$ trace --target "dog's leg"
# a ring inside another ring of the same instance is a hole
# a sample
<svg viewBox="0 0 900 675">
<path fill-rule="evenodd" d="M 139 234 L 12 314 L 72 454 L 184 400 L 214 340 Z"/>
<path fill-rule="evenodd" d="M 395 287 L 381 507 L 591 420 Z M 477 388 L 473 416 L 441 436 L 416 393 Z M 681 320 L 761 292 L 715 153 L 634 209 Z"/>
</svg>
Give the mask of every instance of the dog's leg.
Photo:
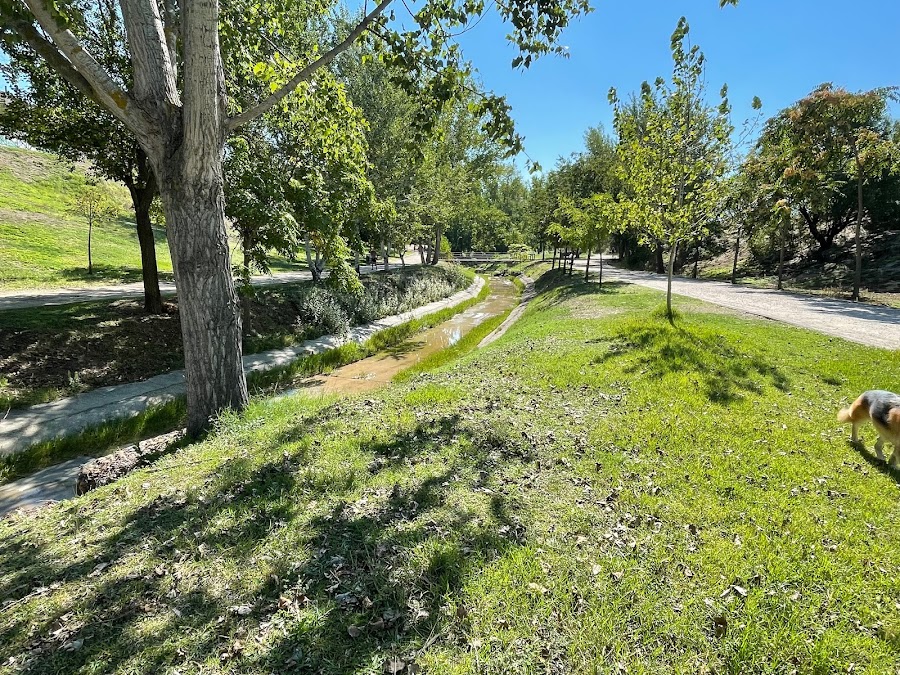
<svg viewBox="0 0 900 675">
<path fill-rule="evenodd" d="M 852 422 L 851 440 L 854 444 L 858 442 L 858 435 L 857 422 Z"/>
<path fill-rule="evenodd" d="M 883 452 L 883 447 L 884 443 L 883 439 L 879 436 L 875 444 L 874 449 L 875 453 L 879 460 L 885 461 L 885 458 Z M 892 461 L 896 452 L 890 457 Z"/>
<path fill-rule="evenodd" d="M 888 465 L 893 467 L 900 468 L 900 444 L 895 443 L 893 453 L 888 461 Z"/>
</svg>

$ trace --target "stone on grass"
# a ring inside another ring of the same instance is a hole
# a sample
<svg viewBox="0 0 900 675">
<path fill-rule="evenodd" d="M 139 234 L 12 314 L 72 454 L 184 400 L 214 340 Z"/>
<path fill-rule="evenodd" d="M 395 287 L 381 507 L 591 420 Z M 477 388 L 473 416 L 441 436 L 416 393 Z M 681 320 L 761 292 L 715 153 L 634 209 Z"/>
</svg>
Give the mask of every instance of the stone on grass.
<svg viewBox="0 0 900 675">
<path fill-rule="evenodd" d="M 81 495 L 118 479 L 130 472 L 153 461 L 166 452 L 175 444 L 184 437 L 184 430 L 179 430 L 151 438 L 119 449 L 108 455 L 90 461 L 82 466 L 76 479 L 75 493 Z"/>
</svg>

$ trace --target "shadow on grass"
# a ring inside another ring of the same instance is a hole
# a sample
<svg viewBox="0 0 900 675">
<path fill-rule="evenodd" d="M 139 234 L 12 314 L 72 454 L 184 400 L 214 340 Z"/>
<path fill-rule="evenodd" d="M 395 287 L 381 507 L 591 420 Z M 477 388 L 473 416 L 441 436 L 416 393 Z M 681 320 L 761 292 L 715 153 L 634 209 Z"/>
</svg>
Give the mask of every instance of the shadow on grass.
<svg viewBox="0 0 900 675">
<path fill-rule="evenodd" d="M 503 495 L 491 496 L 488 519 L 450 498 L 452 490 L 473 490 L 497 469 L 490 455 L 500 452 L 513 462 L 518 454 L 501 452 L 507 442 L 514 451 L 515 441 L 495 429 L 490 434 L 466 426 L 455 416 L 438 417 L 363 445 L 374 457 L 366 478 L 350 465 L 335 469 L 315 466 L 318 452 L 312 435 L 341 419 L 341 411 L 328 409 L 300 420 L 268 448 L 275 458 L 257 467 L 241 455 L 223 460 L 199 477 L 203 493 L 166 492 L 126 514 L 121 525 L 95 532 L 92 555 L 72 563 L 27 538 L 22 527 L 0 543 L 0 593 L 6 618 L 0 621 L 0 659 L 28 657 L 30 673 L 75 672 L 88 667 L 156 672 L 211 660 L 225 662 L 225 671 L 347 673 L 380 668 L 385 658 L 401 658 L 408 664 L 430 641 L 466 620 L 458 594 L 465 580 L 476 569 L 521 543 L 526 530 Z M 470 439 L 471 447 L 460 458 L 431 467 L 424 478 L 413 467 L 429 461 L 427 450 L 453 437 Z M 264 563 L 269 568 L 237 591 L 218 585 L 217 570 L 254 570 Z M 23 613 L 16 605 L 34 596 L 56 593 L 59 583 L 63 588 L 43 614 Z M 92 517 L 93 504 L 83 501 L 57 514 L 77 528 Z M 96 497 L 110 502 L 124 487 L 120 485 Z M 398 574 L 400 560 L 416 570 L 414 574 Z M 373 483 L 359 500 L 360 482 Z"/>
<path fill-rule="evenodd" d="M 608 351 L 594 359 L 594 363 L 602 363 L 631 356 L 632 362 L 623 369 L 628 373 L 640 372 L 658 379 L 671 373 L 686 372 L 699 375 L 704 393 L 711 402 L 725 405 L 741 400 L 746 392 L 760 394 L 766 382 L 781 391 L 788 391 L 790 384 L 788 377 L 777 367 L 758 354 L 739 349 L 732 339 L 701 327 L 686 325 L 678 318 L 673 326 L 659 311 L 646 317 L 629 321 L 610 339 L 597 340 L 610 344 Z"/>
<path fill-rule="evenodd" d="M 887 462 L 891 457 L 892 447 L 889 451 L 886 447 L 884 451 L 885 458 L 881 459 L 872 451 L 870 451 L 862 441 L 848 441 L 848 445 L 859 453 L 859 455 L 875 469 L 884 475 L 891 478 L 900 485 L 900 468 L 891 465 Z"/>
<path fill-rule="evenodd" d="M 140 266 L 134 266 L 99 264 L 93 264 L 93 274 L 88 273 L 87 267 L 77 267 L 61 269 L 59 273 L 62 279 L 69 281 L 81 281 L 95 283 L 111 282 L 130 283 L 142 281 L 142 272 Z M 172 273 L 160 271 L 159 276 L 160 281 L 171 281 L 173 277 Z"/>
</svg>

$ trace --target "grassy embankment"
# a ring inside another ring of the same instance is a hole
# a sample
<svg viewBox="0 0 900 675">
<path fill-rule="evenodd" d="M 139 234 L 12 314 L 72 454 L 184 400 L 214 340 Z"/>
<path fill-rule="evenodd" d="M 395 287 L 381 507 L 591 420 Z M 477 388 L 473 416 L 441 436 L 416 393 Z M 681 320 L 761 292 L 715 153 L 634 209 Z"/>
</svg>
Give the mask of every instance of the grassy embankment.
<svg viewBox="0 0 900 675">
<path fill-rule="evenodd" d="M 72 167 L 50 154 L 0 145 L 0 290 L 136 282 L 141 281 L 141 261 L 131 202 L 126 188 L 120 184 L 103 181 L 114 201 L 120 205 L 122 215 L 114 221 L 95 223 L 92 240 L 94 275 L 87 272 L 87 224 L 84 218 L 73 213 L 76 196 L 89 180 L 88 169 L 84 164 Z M 164 229 L 155 229 L 157 260 L 162 281 L 172 279 L 172 269 Z M 299 269 L 297 265 L 275 256 L 272 267 L 275 271 Z M 232 245 L 234 262 L 239 263 L 239 251 Z"/>
<path fill-rule="evenodd" d="M 728 314 L 698 302 L 678 299 L 681 316 L 673 328 L 656 311 L 662 295 L 638 287 L 554 282 L 551 273 L 521 320 L 499 342 L 362 400 L 289 398 L 256 402 L 244 415 L 223 419 L 216 434 L 110 486 L 27 519 L 0 522 L 0 664 L 9 672 L 101 672 L 702 673 L 895 673 L 900 665 L 900 549 L 896 535 L 899 475 L 849 444 L 833 413 L 867 387 L 900 388 L 900 353 L 868 348 L 798 329 Z"/>
<path fill-rule="evenodd" d="M 184 399 L 177 399 L 168 403 L 152 407 L 133 417 L 104 424 L 77 435 L 56 439 L 35 445 L 20 453 L 0 459 L 0 484 L 71 457 L 85 455 L 100 455 L 118 446 L 184 426 L 186 415 Z M 456 305 L 378 332 L 363 344 L 352 342 L 337 348 L 299 358 L 287 365 L 252 374 L 247 378 L 251 394 L 257 396 L 267 396 L 295 386 L 304 378 L 326 372 L 400 345 L 420 332 L 445 321 L 486 298 L 490 291 L 486 284 L 477 295 Z M 413 274 L 433 275 L 436 271 L 432 268 L 418 271 Z M 475 278 L 472 272 L 463 270 L 464 277 L 470 281 Z M 282 340 L 278 335 L 271 339 Z"/>
</svg>

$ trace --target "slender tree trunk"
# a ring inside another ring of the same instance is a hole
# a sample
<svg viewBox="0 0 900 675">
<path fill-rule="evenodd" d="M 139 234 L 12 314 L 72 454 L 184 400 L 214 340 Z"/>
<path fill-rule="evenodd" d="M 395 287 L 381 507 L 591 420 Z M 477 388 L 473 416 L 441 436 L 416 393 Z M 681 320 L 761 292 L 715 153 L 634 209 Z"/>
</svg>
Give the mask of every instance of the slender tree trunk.
<svg viewBox="0 0 900 675">
<path fill-rule="evenodd" d="M 777 286 L 777 290 L 783 290 L 783 276 L 784 258 L 786 242 L 786 234 L 788 217 L 782 215 L 783 221 L 781 229 L 780 243 L 779 260 Z"/>
<path fill-rule="evenodd" d="M 155 245 L 155 240 L 150 213 L 150 209 L 155 190 L 154 188 L 148 195 L 145 187 L 144 194 L 137 198 L 133 198 L 136 222 L 136 227 L 141 254 L 142 276 L 144 291 L 144 309 L 151 314 L 160 314 L 164 311 L 159 285 L 159 279 Z"/>
<path fill-rule="evenodd" d="M 557 255 L 557 248 L 554 244 L 553 250 L 552 257 L 551 269 L 554 270 L 556 269 Z"/>
<path fill-rule="evenodd" d="M 862 262 L 861 237 L 861 224 L 863 217 L 864 210 L 863 199 L 863 176 L 858 163 L 857 195 L 858 199 L 858 204 L 855 228 L 855 265 L 854 284 L 852 298 L 854 301 L 858 301 L 860 296 Z"/>
<path fill-rule="evenodd" d="M 383 242 L 382 247 L 382 253 L 385 273 L 389 270 L 389 248 L 387 244 Z"/>
<path fill-rule="evenodd" d="M 605 247 L 601 246 L 599 253 L 599 272 L 598 285 L 602 286 L 603 268 L 603 262 L 604 264 L 603 256 Z"/>
<path fill-rule="evenodd" d="M 671 324 L 674 324 L 674 317 L 672 307 L 672 285 L 674 262 L 677 250 L 677 242 L 673 242 L 670 248 L 667 276 L 667 295 L 666 299 L 667 307 L 667 316 Z"/>
<path fill-rule="evenodd" d="M 310 240 L 307 232 L 304 242 L 304 246 L 306 261 L 314 282 L 318 282 L 320 280 L 319 275 L 318 264 L 313 260 Z"/>
<path fill-rule="evenodd" d="M 431 265 L 437 265 L 439 260 L 441 241 L 441 228 L 437 225 L 435 225 L 434 234 L 434 241 L 432 253 L 432 258 Z"/>
<path fill-rule="evenodd" d="M 591 253 L 590 249 L 588 249 L 587 254 L 585 274 L 585 282 L 589 282 L 589 277 L 590 261 Z"/>
<path fill-rule="evenodd" d="M 405 269 L 405 255 L 406 251 L 405 246 L 404 248 L 400 250 L 399 255 L 401 262 L 401 267 Z"/>
<path fill-rule="evenodd" d="M 700 254 L 700 243 L 698 238 L 696 244 L 695 253 L 695 257 L 692 275 L 692 279 L 697 279 L 698 275 L 698 270 Z"/>
<path fill-rule="evenodd" d="M 93 206 L 89 204 L 88 211 L 88 220 L 89 224 L 88 241 L 87 251 L 88 257 L 88 274 L 93 276 L 92 257 L 92 239 L 93 215 Z"/>
<path fill-rule="evenodd" d="M 664 262 L 663 256 L 663 252 L 661 244 L 657 243 L 655 251 L 656 272 L 660 274 L 665 273 L 666 268 Z"/>
<path fill-rule="evenodd" d="M 424 266 L 426 263 L 425 248 L 424 244 L 420 241 L 418 245 L 418 250 L 420 255 L 421 263 Z"/>
<path fill-rule="evenodd" d="M 733 261 L 733 265 L 731 277 L 731 281 L 732 285 L 736 285 L 736 276 L 738 260 L 739 256 L 741 233 L 741 226 L 739 225 L 737 229 L 734 253 Z"/>
</svg>

